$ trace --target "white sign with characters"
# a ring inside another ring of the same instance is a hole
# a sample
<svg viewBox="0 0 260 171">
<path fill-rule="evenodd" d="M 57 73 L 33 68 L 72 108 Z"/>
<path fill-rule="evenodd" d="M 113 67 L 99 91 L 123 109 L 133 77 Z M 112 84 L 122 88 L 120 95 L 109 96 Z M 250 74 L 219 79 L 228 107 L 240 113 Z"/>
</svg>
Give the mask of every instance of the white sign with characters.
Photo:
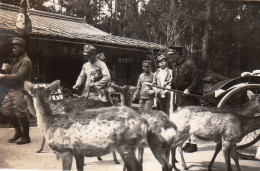
<svg viewBox="0 0 260 171">
<path fill-rule="evenodd" d="M 25 15 L 23 13 L 19 13 L 17 19 L 16 23 L 16 27 L 20 29 L 24 29 L 25 27 Z"/>
</svg>

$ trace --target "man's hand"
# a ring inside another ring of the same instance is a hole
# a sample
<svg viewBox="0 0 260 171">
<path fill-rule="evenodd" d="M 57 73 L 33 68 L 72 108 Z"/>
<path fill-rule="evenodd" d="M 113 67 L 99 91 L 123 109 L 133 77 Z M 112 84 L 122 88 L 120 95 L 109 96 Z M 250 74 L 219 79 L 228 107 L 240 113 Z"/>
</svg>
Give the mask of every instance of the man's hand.
<svg viewBox="0 0 260 171">
<path fill-rule="evenodd" d="M 10 66 L 8 63 L 3 63 L 2 68 L 0 68 L 4 71 L 8 70 Z"/>
<path fill-rule="evenodd" d="M 74 85 L 73 88 L 74 89 L 76 90 L 80 88 L 79 87 L 78 85 Z"/>
<path fill-rule="evenodd" d="M 190 91 L 187 89 L 185 89 L 183 93 L 186 94 L 190 94 Z"/>
<path fill-rule="evenodd" d="M 152 90 L 147 90 L 147 92 L 149 95 L 153 95 L 154 93 L 154 91 Z"/>
</svg>

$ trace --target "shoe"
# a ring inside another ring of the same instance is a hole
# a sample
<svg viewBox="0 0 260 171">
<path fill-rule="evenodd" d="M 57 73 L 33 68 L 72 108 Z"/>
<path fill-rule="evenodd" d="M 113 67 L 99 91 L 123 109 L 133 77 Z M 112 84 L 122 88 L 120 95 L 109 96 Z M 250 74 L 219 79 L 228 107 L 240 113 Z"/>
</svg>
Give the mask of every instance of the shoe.
<svg viewBox="0 0 260 171">
<path fill-rule="evenodd" d="M 11 143 L 12 143 L 16 141 L 21 138 L 23 134 L 20 132 L 21 133 L 16 133 L 13 138 L 9 139 L 8 142 Z"/>
<path fill-rule="evenodd" d="M 21 140 L 20 140 L 16 143 L 19 145 L 26 144 L 31 142 L 30 137 L 22 137 Z"/>
<path fill-rule="evenodd" d="M 191 152 L 196 152 L 197 150 L 197 145 L 195 144 L 190 144 L 190 146 L 184 150 L 184 152 L 193 153 Z"/>
<path fill-rule="evenodd" d="M 186 143 L 182 148 L 182 150 L 186 150 L 191 144 L 190 143 Z"/>
</svg>

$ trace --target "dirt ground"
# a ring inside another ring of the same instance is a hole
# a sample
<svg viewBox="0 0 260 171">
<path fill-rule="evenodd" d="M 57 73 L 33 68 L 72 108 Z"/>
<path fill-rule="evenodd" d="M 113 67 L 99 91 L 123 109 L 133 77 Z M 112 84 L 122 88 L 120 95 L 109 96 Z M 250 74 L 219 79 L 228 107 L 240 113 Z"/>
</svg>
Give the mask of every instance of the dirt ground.
<svg viewBox="0 0 260 171">
<path fill-rule="evenodd" d="M 32 127 L 30 131 L 32 143 L 23 145 L 17 145 L 14 143 L 7 143 L 7 139 L 12 137 L 14 132 L 13 128 L 4 128 L 0 129 L 0 170 L 18 169 L 31 170 L 61 170 L 61 161 L 57 160 L 55 154 L 49 151 L 49 150 L 46 146 L 43 153 L 36 153 L 36 152 L 40 145 L 41 137 L 40 133 L 36 127 Z M 207 170 L 207 166 L 214 152 L 215 144 L 206 142 L 199 142 L 198 145 L 199 151 L 194 153 L 184 153 L 185 157 L 189 170 L 197 170 L 205 171 Z M 116 165 L 113 161 L 112 154 L 109 154 L 102 157 L 104 161 L 98 161 L 95 157 L 91 158 L 85 158 L 85 165 L 84 169 L 90 171 L 122 171 L 123 169 L 122 161 L 119 155 L 118 156 L 119 160 L 122 164 Z M 144 171 L 160 171 L 161 167 L 157 160 L 153 156 L 149 148 L 146 148 L 145 151 L 143 169 L 144 167 Z M 250 161 L 240 160 L 240 163 L 242 171 L 260 171 L 260 161 Z M 212 170 L 215 171 L 224 171 L 225 166 L 224 158 L 221 151 L 218 156 Z M 76 171 L 75 161 L 74 159 L 72 169 Z M 182 168 L 181 164 L 177 164 L 177 168 Z M 177 153 L 177 158 L 180 162 L 180 156 Z M 235 166 L 233 162 L 232 166 L 235 171 Z"/>
</svg>

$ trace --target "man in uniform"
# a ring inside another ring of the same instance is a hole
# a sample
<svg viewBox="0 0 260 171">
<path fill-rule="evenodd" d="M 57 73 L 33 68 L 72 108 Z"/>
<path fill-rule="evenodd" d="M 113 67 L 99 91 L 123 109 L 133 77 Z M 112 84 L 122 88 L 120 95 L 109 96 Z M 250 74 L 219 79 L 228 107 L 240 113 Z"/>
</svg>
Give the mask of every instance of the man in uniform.
<svg viewBox="0 0 260 171">
<path fill-rule="evenodd" d="M 83 54 L 84 56 L 88 61 L 88 62 L 84 64 L 76 82 L 76 83 L 73 87 L 73 89 L 77 89 L 84 84 L 85 86 L 82 95 L 88 97 L 88 99 L 99 100 L 99 96 L 98 91 L 95 90 L 101 89 L 107 85 L 110 80 L 110 74 L 108 69 L 105 63 L 101 61 L 96 58 L 96 49 L 94 46 L 90 45 L 85 45 Z M 102 71 L 101 72 L 103 77 L 99 80 L 95 82 L 93 82 L 93 73 L 98 70 Z"/>
<path fill-rule="evenodd" d="M 147 84 L 145 83 L 149 83 L 151 84 L 153 80 L 154 73 L 151 72 L 151 62 L 152 61 L 146 60 L 142 62 L 142 67 L 144 72 L 141 74 L 140 74 L 137 85 L 137 89 L 134 94 L 134 98 L 135 100 L 138 96 L 140 98 L 139 103 L 139 107 L 140 111 L 150 112 L 148 111 L 152 110 L 152 108 L 154 101 L 154 92 L 152 88 Z"/>
<path fill-rule="evenodd" d="M 7 116 L 10 121 L 10 123 L 14 126 L 15 130 L 15 134 L 12 138 L 7 141 L 10 142 L 14 142 L 20 139 L 16 144 L 23 144 L 30 143 L 29 130 L 29 117 L 28 113 L 27 104 L 22 91 L 24 88 L 24 80 L 30 80 L 32 69 L 32 64 L 30 59 L 27 55 L 25 48 L 25 41 L 21 38 L 14 38 L 11 43 L 12 47 L 13 57 L 11 65 L 3 64 L 2 69 L 6 74 L 0 74 L 0 80 L 10 87 L 10 91 L 9 92 L 4 99 L 2 103 L 2 111 L 3 115 Z M 18 120 L 20 120 L 22 128 L 21 128 Z"/>
<path fill-rule="evenodd" d="M 189 59 L 185 59 L 183 55 L 183 50 L 181 49 L 174 53 L 172 52 L 168 52 L 168 56 L 169 54 L 171 58 L 172 56 L 173 66 L 173 70 L 172 68 L 173 73 L 172 75 L 173 77 L 172 88 L 179 91 L 183 92 L 182 94 L 178 94 L 177 97 L 177 106 L 194 106 L 199 105 L 199 99 L 195 96 L 193 95 L 198 95 L 202 94 L 202 81 L 199 75 L 199 72 L 193 61 Z M 183 148 L 185 152 L 193 152 L 197 151 L 197 145 L 190 142 L 191 143 L 186 143 L 185 147 Z"/>
</svg>

